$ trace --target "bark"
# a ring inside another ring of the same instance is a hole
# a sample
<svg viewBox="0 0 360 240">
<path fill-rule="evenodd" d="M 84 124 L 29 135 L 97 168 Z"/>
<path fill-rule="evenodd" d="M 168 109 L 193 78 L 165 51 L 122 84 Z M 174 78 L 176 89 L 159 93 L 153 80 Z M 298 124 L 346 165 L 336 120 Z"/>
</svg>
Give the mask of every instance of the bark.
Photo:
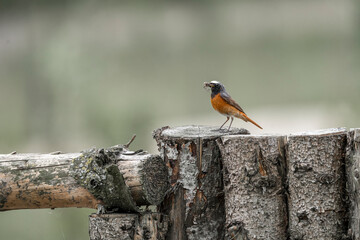
<svg viewBox="0 0 360 240">
<path fill-rule="evenodd" d="M 223 239 L 224 235 L 224 226 L 225 218 L 221 155 L 215 140 L 221 136 L 233 134 L 248 134 L 248 131 L 244 129 L 233 129 L 229 132 L 223 131 L 218 131 L 217 128 L 200 126 L 187 126 L 185 127 L 170 128 L 166 127 L 155 131 L 154 136 L 158 144 L 160 153 L 168 167 L 171 178 L 170 181 L 172 186 L 171 190 L 160 207 L 161 211 L 169 216 L 170 220 L 170 228 L 167 237 L 172 240 L 185 239 Z"/>
<path fill-rule="evenodd" d="M 349 211 L 350 216 L 349 217 L 349 227 L 350 225 L 349 233 L 353 240 L 360 240 L 360 205 L 359 207 L 360 199 L 360 186 L 359 182 L 360 174 L 360 129 L 352 129 L 348 134 L 348 139 L 346 159 L 347 184 L 348 195 L 350 200 Z"/>
<path fill-rule="evenodd" d="M 71 153 L 69 154 L 52 155 L 50 154 L 27 154 L 5 155 L 0 155 L 0 210 L 43 208 L 72 207 L 79 207 L 96 208 L 97 204 L 101 202 L 92 195 L 87 189 L 76 183 L 74 179 L 68 175 L 71 161 L 81 155 L 80 153 Z"/>
<path fill-rule="evenodd" d="M 162 159 L 158 155 L 142 154 L 128 155 L 120 154 L 118 158 L 118 168 L 123 175 L 125 180 L 126 185 L 128 186 L 132 197 L 138 206 L 143 205 L 159 205 L 164 198 L 166 193 L 169 189 L 170 186 L 169 181 L 169 177 L 168 173 L 167 168 Z"/>
<path fill-rule="evenodd" d="M 94 214 L 89 217 L 89 230 L 90 240 L 152 240 L 165 240 L 165 236 L 168 229 L 168 218 L 159 213 L 146 213 L 144 214 L 99 214 L 101 215 Z"/>
<path fill-rule="evenodd" d="M 347 215 L 345 199 L 346 195 L 345 186 L 345 152 L 347 133 L 345 129 L 329 129 L 320 131 L 296 134 L 288 136 L 287 151 L 288 176 L 289 186 L 289 227 L 290 239 L 296 240 L 300 239 L 305 240 L 309 239 L 328 240 L 334 239 L 335 240 L 346 238 L 347 226 Z"/>
<path fill-rule="evenodd" d="M 285 183 L 286 172 L 284 150 L 284 136 L 270 136 L 260 135 L 258 136 L 250 135 L 248 136 L 226 136 L 217 141 L 223 157 L 223 169 L 225 197 L 226 227 L 226 239 L 251 240 L 283 240 L 287 239 L 287 213 Z"/>
<path fill-rule="evenodd" d="M 160 204 L 169 186 L 167 168 L 160 157 L 148 154 L 131 152 L 119 145 L 108 149 L 93 149 L 83 153 L 53 154 L 20 154 L 0 155 L 0 210 L 43 208 L 53 208 L 76 207 L 96 208 L 98 204 L 103 205 L 107 210 L 132 212 L 138 210 L 138 205 Z"/>
</svg>

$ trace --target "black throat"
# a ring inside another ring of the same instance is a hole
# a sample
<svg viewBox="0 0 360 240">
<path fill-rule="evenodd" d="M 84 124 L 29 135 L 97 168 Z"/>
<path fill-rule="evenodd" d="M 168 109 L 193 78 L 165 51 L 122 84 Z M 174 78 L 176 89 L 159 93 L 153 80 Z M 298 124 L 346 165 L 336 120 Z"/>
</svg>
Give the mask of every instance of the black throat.
<svg viewBox="0 0 360 240">
<path fill-rule="evenodd" d="M 221 86 L 215 86 L 215 87 L 211 89 L 211 99 L 215 97 L 217 95 L 223 90 Z"/>
</svg>

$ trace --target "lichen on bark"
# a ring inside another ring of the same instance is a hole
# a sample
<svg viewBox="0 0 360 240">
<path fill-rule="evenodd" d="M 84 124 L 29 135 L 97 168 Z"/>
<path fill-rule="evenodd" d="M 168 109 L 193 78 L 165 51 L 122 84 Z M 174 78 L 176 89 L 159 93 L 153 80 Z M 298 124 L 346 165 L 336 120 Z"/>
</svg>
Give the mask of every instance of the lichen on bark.
<svg viewBox="0 0 360 240">
<path fill-rule="evenodd" d="M 71 173 L 76 181 L 85 188 L 97 198 L 103 201 L 104 206 L 107 210 L 120 212 L 137 212 L 138 210 L 124 179 L 116 164 L 118 155 L 123 151 L 123 147 L 113 147 L 108 149 L 93 149 L 83 152 L 83 154 L 73 160 L 70 167 Z"/>
<path fill-rule="evenodd" d="M 168 214 L 171 222 L 168 235 L 168 239 L 186 239 L 190 240 L 209 239 L 223 239 L 224 235 L 224 225 L 225 219 L 221 156 L 220 150 L 214 141 L 224 135 L 249 134 L 246 129 L 240 129 L 232 128 L 231 131 L 219 131 L 218 127 L 200 126 L 184 126 L 171 128 L 166 127 L 155 130 L 153 136 L 156 140 L 158 145 L 160 154 L 164 160 L 169 170 L 170 180 L 172 187 L 165 199 L 160 208 L 163 213 Z"/>
</svg>

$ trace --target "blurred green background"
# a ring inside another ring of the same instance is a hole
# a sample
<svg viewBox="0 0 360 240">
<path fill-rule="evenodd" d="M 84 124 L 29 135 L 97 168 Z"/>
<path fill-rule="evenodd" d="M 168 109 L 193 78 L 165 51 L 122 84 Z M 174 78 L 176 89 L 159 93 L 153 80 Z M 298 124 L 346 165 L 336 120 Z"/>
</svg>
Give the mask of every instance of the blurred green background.
<svg viewBox="0 0 360 240">
<path fill-rule="evenodd" d="M 0 9 L 0 152 L 51 152 L 59 150 L 66 152 L 75 152 L 92 147 L 105 147 L 127 142 L 133 134 L 138 134 L 132 149 L 144 148 L 156 154 L 156 147 L 151 135 L 153 129 L 167 125 L 171 126 L 192 124 L 219 125 L 226 119 L 213 111 L 209 101 L 209 93 L 202 88 L 203 81 L 219 80 L 224 83 L 229 93 L 244 109 L 246 113 L 263 127 L 263 131 L 239 120 L 234 120 L 234 126 L 247 128 L 253 133 L 286 133 L 332 127 L 360 127 L 360 22 L 358 1 L 346 0 L 318 0 L 306 1 L 272 0 L 268 1 L 158 1 L 129 3 L 112 1 L 1 1 Z M 47 209 L 0 212 L 0 240 L 30 239 L 88 239 L 88 215 L 95 211 L 90 209 Z"/>
</svg>

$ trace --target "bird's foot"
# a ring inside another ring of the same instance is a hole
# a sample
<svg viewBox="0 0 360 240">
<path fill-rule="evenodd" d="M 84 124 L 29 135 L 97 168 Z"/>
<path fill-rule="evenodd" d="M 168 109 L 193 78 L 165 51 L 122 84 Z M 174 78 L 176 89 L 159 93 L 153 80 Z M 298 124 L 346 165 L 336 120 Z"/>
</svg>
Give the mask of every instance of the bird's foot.
<svg viewBox="0 0 360 240">
<path fill-rule="evenodd" d="M 106 212 L 106 210 L 104 206 L 100 204 L 98 204 L 97 209 L 97 214 L 105 214 Z"/>
<path fill-rule="evenodd" d="M 229 130 L 227 129 L 223 129 L 219 128 L 218 130 L 217 128 L 217 131 L 225 133 L 225 132 L 229 132 Z"/>
<path fill-rule="evenodd" d="M 215 132 L 219 132 L 220 130 L 220 132 L 224 130 L 220 128 L 213 128 L 215 129 L 211 129 L 210 131 Z"/>
</svg>

